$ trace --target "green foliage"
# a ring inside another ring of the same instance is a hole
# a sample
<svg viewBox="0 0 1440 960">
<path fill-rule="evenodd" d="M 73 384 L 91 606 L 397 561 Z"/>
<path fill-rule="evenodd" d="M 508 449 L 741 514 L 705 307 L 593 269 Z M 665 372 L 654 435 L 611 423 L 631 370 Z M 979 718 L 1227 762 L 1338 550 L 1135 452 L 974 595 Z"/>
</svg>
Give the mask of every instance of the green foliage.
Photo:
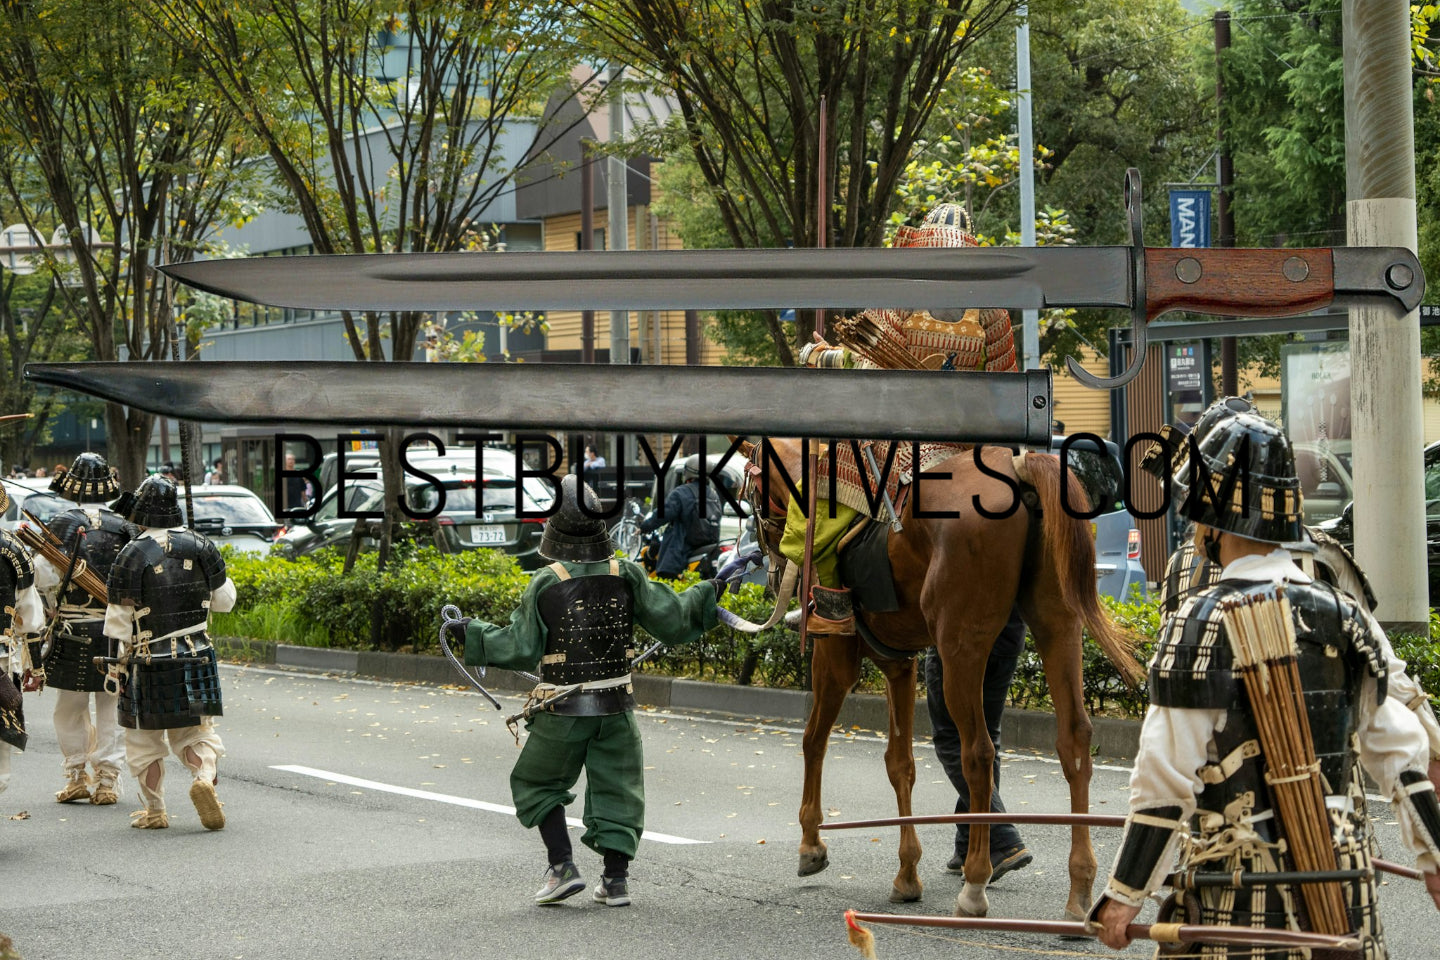
<svg viewBox="0 0 1440 960">
<path fill-rule="evenodd" d="M 1135 718 L 1142 717 L 1149 699 L 1144 684 L 1134 688 L 1127 686 L 1120 674 L 1096 644 L 1087 637 L 1083 652 L 1082 685 L 1086 710 L 1095 715 L 1116 715 Z M 1148 663 L 1161 627 L 1159 600 L 1116 601 L 1108 597 L 1101 597 L 1101 601 L 1119 627 L 1137 638 L 1136 656 L 1141 663 Z M 1051 705 L 1049 690 L 1040 656 L 1028 643 L 1019 661 L 1010 692 L 1011 703 L 1019 707 L 1049 709 Z"/>
<path fill-rule="evenodd" d="M 396 545 L 392 564 L 382 572 L 376 570 L 376 553 L 361 554 L 350 575 L 342 574 L 343 556 L 334 551 L 323 551 L 291 561 L 278 556 L 227 556 L 227 569 L 237 588 L 237 610 L 215 616 L 214 629 L 218 635 L 245 636 L 286 643 L 356 649 L 410 649 L 417 652 L 436 650 L 441 607 L 454 602 L 469 615 L 506 623 L 529 581 L 508 556 L 489 549 L 449 554 L 403 541 Z"/>
</svg>

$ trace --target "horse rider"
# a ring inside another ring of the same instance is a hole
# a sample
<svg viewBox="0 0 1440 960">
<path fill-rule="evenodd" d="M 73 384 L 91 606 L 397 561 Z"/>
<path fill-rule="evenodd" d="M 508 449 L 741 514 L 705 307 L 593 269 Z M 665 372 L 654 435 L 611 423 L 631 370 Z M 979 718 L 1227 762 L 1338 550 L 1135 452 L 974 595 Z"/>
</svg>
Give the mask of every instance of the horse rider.
<svg viewBox="0 0 1440 960">
<path fill-rule="evenodd" d="M 600 511 L 599 499 L 571 473 L 562 480 L 560 508 L 545 524 L 539 553 L 553 563 L 537 571 L 506 626 L 466 618 L 451 626 L 452 635 L 465 644 L 465 663 L 520 670 L 539 669 L 542 682 L 531 695 L 526 725 L 529 735 L 510 779 L 517 816 L 525 828 L 538 828 L 549 858 L 542 885 L 533 897 L 537 904 L 556 904 L 586 887 L 574 860 L 565 819 L 565 807 L 576 799 L 572 790 L 583 768 L 587 779 L 582 842 L 603 857 L 603 873 L 593 892 L 593 901 L 611 906 L 629 905 L 628 871 L 644 827 L 644 771 L 641 736 L 635 717 L 630 673 L 636 625 L 666 644 L 692 642 L 717 623 L 716 602 L 726 582 L 712 579 L 679 593 L 668 585 L 648 578 L 642 566 L 617 556 L 604 522 L 592 516 Z M 592 515 L 581 509 L 582 494 Z"/>
<path fill-rule="evenodd" d="M 46 669 L 46 683 L 57 691 L 54 721 L 66 784 L 56 794 L 56 802 L 65 803 L 88 799 L 92 804 L 109 805 L 118 801 L 117 784 L 125 754 L 123 727 L 118 724 L 117 695 L 104 689 L 105 673 L 94 666 L 93 658 L 109 656 L 109 640 L 104 636 L 105 605 L 74 583 L 73 570 L 59 569 L 42 555 L 34 559 L 36 583 L 57 621 Z M 106 504 L 122 493 L 104 457 L 89 452 L 78 455 L 69 469 L 57 475 L 50 490 L 78 504 L 53 517 L 48 527 L 77 565 L 83 563 L 104 581 L 119 553 L 133 535 L 133 528 Z M 63 597 L 58 592 L 70 573 Z M 93 696 L 95 711 L 93 721 L 90 710 Z"/>
<path fill-rule="evenodd" d="M 666 524 L 656 563 L 656 576 L 675 580 L 685 571 L 692 551 L 708 544 L 718 544 L 722 509 L 718 493 L 712 485 L 700 485 L 701 457 L 697 454 L 686 458 L 682 466 L 682 482 L 669 492 L 660 511 L 653 511 L 642 520 L 641 528 L 646 534 Z"/>
<path fill-rule="evenodd" d="M 127 762 L 146 807 L 132 814 L 132 827 L 160 830 L 169 826 L 163 788 L 166 745 L 192 774 L 191 799 L 206 830 L 221 830 L 226 822 L 216 792 L 218 758 L 225 753 L 213 720 L 223 712 L 216 656 L 207 632 L 209 613 L 231 611 L 237 594 L 218 549 L 209 539 L 184 527 L 175 484 L 163 476 L 151 476 L 115 506 L 139 529 L 117 556 L 108 576 L 105 635 L 118 642 L 119 662 L 111 670 L 111 678 L 119 683 L 118 714 L 125 733 Z"/>
<path fill-rule="evenodd" d="M 1105 944 L 1121 950 L 1131 942 L 1126 930 L 1147 897 L 1165 881 L 1178 847 L 1183 850 L 1178 877 L 1185 878 L 1183 922 L 1239 926 L 1316 928 L 1293 885 L 1242 882 L 1239 875 L 1295 871 L 1295 854 L 1305 836 L 1320 837 L 1333 846 L 1339 884 L 1343 926 L 1361 935 L 1367 960 L 1386 957 L 1369 860 L 1372 841 L 1360 765 L 1391 798 L 1404 843 L 1415 855 L 1430 894 L 1440 909 L 1440 810 L 1427 773 L 1429 741 L 1415 713 L 1387 693 L 1388 666 L 1380 647 L 1381 628 L 1354 599 L 1302 572 L 1284 546 L 1301 540 L 1301 495 L 1290 442 L 1275 424 L 1251 413 L 1236 413 L 1206 432 L 1173 492 L 1181 512 L 1196 524 L 1195 547 L 1222 570 L 1218 584 L 1193 595 L 1165 625 L 1150 670 L 1151 699 L 1130 784 L 1130 816 L 1109 882 L 1088 918 Z M 1279 588 L 1288 602 L 1305 705 L 1325 808 L 1288 824 L 1276 797 L 1283 778 L 1271 771 L 1274 739 L 1258 718 L 1269 706 L 1253 699 L 1241 676 L 1235 621 L 1226 618 L 1227 605 L 1272 599 Z M 1202 945 L 1199 956 L 1299 959 L 1309 951 Z M 1304 818 L 1325 817 L 1307 832 Z"/>
<path fill-rule="evenodd" d="M 800 365 L 819 368 L 894 367 L 954 370 L 1017 371 L 1010 315 L 1005 309 L 966 310 L 958 320 L 941 320 L 925 310 L 907 311 L 869 309 L 858 317 L 878 332 L 869 348 L 836 346 L 818 339 L 800 350 Z M 808 610 L 807 633 L 854 636 L 854 608 L 850 589 L 841 582 L 838 559 L 838 543 L 855 520 L 862 501 L 841 493 L 849 504 L 817 496 L 811 557 L 813 577 L 810 597 L 786 618 L 787 627 L 798 628 L 800 614 Z M 897 248 L 954 248 L 979 246 L 966 211 L 959 204 L 939 203 L 926 213 L 918 224 L 909 221 L 898 228 L 891 244 Z M 807 520 L 800 496 L 790 498 L 779 552 L 796 565 L 804 563 Z M 918 474 L 925 465 L 917 462 L 908 468 Z M 856 469 L 870 474 L 865 464 L 854 464 Z M 871 484 L 880 484 L 883 478 L 871 477 Z M 829 456 L 822 446 L 820 459 Z"/>
</svg>

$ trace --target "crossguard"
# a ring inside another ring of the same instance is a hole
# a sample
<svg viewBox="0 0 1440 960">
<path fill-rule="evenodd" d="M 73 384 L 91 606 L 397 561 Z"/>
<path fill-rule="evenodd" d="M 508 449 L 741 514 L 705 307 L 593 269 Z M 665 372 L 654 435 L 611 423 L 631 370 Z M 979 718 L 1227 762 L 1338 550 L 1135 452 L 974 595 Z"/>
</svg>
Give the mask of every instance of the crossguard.
<svg viewBox="0 0 1440 960">
<path fill-rule="evenodd" d="M 1124 195 L 1129 228 L 1133 277 L 1131 303 L 1132 323 L 1131 356 L 1127 369 L 1114 378 L 1100 378 L 1089 372 L 1073 357 L 1066 357 L 1067 368 L 1072 376 L 1089 388 L 1111 390 L 1126 385 L 1140 373 L 1145 361 L 1148 342 L 1148 327 L 1146 277 L 1146 253 L 1143 234 L 1142 182 L 1139 169 L 1130 168 L 1125 172 Z"/>
</svg>

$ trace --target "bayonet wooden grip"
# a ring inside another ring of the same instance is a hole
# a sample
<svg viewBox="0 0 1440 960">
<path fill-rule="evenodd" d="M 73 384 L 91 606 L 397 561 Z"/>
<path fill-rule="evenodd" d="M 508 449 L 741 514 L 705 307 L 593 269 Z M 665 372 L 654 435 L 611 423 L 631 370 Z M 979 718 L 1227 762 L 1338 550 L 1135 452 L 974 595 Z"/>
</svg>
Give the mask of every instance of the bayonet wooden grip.
<svg viewBox="0 0 1440 960">
<path fill-rule="evenodd" d="M 1167 312 L 1182 310 L 1211 315 L 1245 317 L 1282 317 L 1304 313 L 1327 306 L 1334 300 L 1333 252 L 1327 248 L 1263 249 L 1150 248 L 1146 253 L 1146 314 L 1150 321 Z"/>
</svg>

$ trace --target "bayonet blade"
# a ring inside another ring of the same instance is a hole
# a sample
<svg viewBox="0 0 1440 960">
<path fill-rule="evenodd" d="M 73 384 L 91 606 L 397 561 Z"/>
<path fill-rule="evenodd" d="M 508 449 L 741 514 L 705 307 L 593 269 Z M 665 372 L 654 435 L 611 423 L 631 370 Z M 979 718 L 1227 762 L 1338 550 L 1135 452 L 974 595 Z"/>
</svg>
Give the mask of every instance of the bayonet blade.
<svg viewBox="0 0 1440 960">
<path fill-rule="evenodd" d="M 227 259 L 170 264 L 160 268 L 176 280 L 216 295 L 279 307 L 336 311 L 761 309 L 766 308 L 956 308 L 1003 307 L 1021 309 L 1056 307 L 1127 308 L 1132 304 L 1130 248 L 1125 247 L 992 248 L 874 248 L 482 253 L 411 253 Z"/>
<path fill-rule="evenodd" d="M 63 363 L 26 365 L 26 380 L 78 391 L 160 415 L 216 423 L 493 427 L 508 430 L 545 430 L 913 440 L 1048 445 L 1051 425 L 1051 373 L 1045 369 L 1018 374 L 882 370 L 824 370 L 776 367 L 720 367 L 323 361 L 269 362 L 218 361 L 189 363 Z"/>
</svg>

